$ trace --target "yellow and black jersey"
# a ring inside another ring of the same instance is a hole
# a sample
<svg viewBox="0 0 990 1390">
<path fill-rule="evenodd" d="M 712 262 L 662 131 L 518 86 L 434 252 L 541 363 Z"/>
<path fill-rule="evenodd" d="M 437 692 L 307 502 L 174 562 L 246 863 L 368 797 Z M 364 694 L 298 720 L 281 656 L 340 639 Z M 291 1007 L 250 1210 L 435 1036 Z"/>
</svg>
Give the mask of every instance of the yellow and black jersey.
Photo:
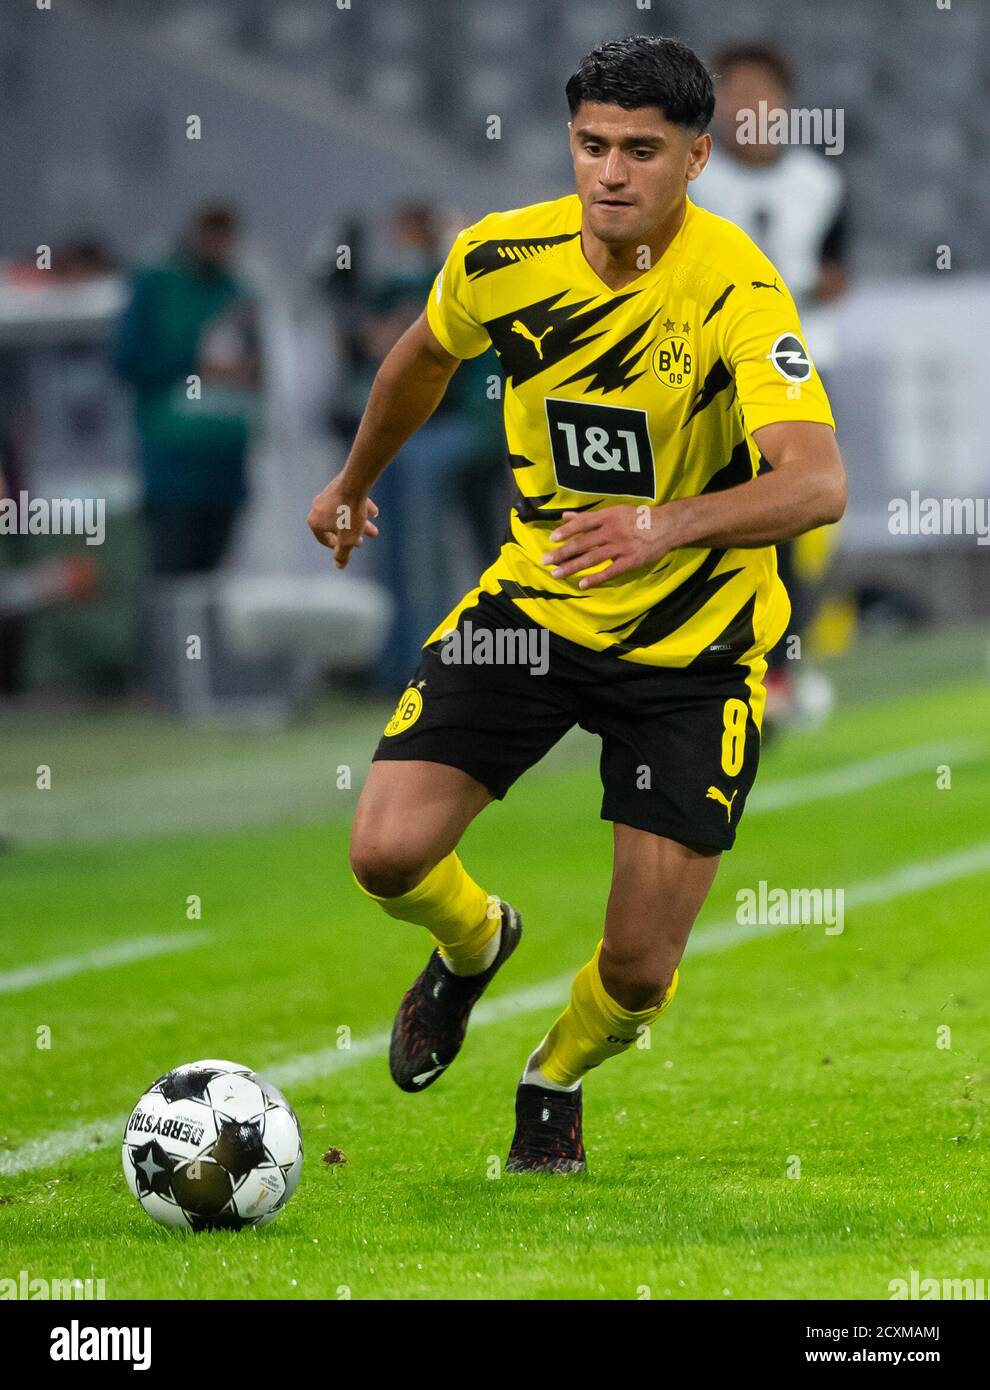
<svg viewBox="0 0 990 1390">
<path fill-rule="evenodd" d="M 578 575 L 558 580 L 539 562 L 563 513 L 623 504 L 651 505 L 728 488 L 752 479 L 765 466 L 752 434 L 764 425 L 787 420 L 833 423 L 825 392 L 804 345 L 794 301 L 771 263 L 740 228 L 688 202 L 682 226 L 660 259 L 626 287 L 613 291 L 599 278 L 582 253 L 580 200 L 574 195 L 521 209 L 492 213 L 459 234 L 428 299 L 427 320 L 440 343 L 456 357 L 471 358 L 494 345 L 505 375 L 504 425 L 517 494 L 506 543 L 479 581 L 480 590 L 509 597 L 529 618 L 578 644 L 647 665 L 684 667 L 709 661 L 751 663 L 777 641 L 786 628 L 790 605 L 776 569 L 775 549 L 678 548 L 650 570 L 627 573 L 588 592 L 578 588 Z M 476 589 L 429 636 L 435 642 L 478 595 Z"/>
</svg>

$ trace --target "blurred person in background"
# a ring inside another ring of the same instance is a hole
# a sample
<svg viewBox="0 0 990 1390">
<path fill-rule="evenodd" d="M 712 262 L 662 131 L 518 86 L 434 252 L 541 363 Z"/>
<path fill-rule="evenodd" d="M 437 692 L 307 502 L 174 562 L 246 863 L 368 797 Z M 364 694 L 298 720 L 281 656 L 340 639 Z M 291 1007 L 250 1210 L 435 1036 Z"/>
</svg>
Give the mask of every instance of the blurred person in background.
<svg viewBox="0 0 990 1390">
<path fill-rule="evenodd" d="M 388 695 L 401 691 L 438 611 L 449 605 L 459 590 L 446 520 L 450 507 L 461 509 L 486 560 L 497 547 L 496 506 L 491 500 L 495 475 L 502 472 L 501 401 L 488 398 L 489 375 L 501 376 L 497 357 L 490 351 L 457 379 L 424 427 L 409 440 L 379 484 L 379 506 L 392 543 L 380 553 L 381 577 L 395 600 L 394 622 L 373 676 L 373 688 Z M 427 202 L 404 202 L 393 209 L 384 271 L 356 288 L 357 308 L 344 319 L 350 345 L 346 398 L 335 414 L 343 424 L 350 419 L 348 403 L 352 405 L 354 430 L 380 364 L 419 315 L 443 261 L 435 209 Z"/>
<path fill-rule="evenodd" d="M 116 371 L 133 387 L 151 571 L 159 577 L 212 572 L 222 563 L 247 495 L 246 456 L 258 416 L 261 375 L 256 297 L 234 268 L 239 228 L 235 210 L 216 204 L 197 211 L 177 249 L 159 263 L 141 267 L 132 276 L 129 302 L 118 327 L 114 351 Z"/>
<path fill-rule="evenodd" d="M 507 465 L 507 448 L 503 419 L 504 374 L 495 351 L 491 349 L 464 364 L 462 387 L 466 412 L 471 426 L 471 446 L 465 469 L 461 476 L 458 503 L 467 521 L 479 557 L 486 563 L 501 545 L 506 527 L 506 515 L 513 504 L 511 470 Z"/>
<path fill-rule="evenodd" d="M 716 109 L 713 125 L 714 147 L 705 173 L 691 192 L 696 203 L 742 227 L 780 271 L 795 300 L 805 329 L 809 351 L 818 369 L 825 374 L 834 356 L 829 306 L 843 295 L 849 282 L 847 265 L 848 217 L 843 181 L 835 160 L 801 145 L 741 141 L 737 136 L 744 113 L 791 108 L 795 97 L 795 82 L 788 59 L 771 44 L 743 42 L 726 45 L 713 56 L 711 65 L 716 82 Z M 833 702 L 830 688 L 823 674 L 808 671 L 802 680 L 794 680 L 787 645 L 794 635 L 804 636 L 817 611 L 819 590 L 836 542 L 836 527 L 820 528 L 777 547 L 779 569 L 792 601 L 790 628 L 767 659 L 767 730 L 777 724 L 824 717 Z"/>
<path fill-rule="evenodd" d="M 723 47 L 711 60 L 716 86 L 713 154 L 693 198 L 698 204 L 742 226 L 781 271 L 801 313 L 815 323 L 822 321 L 816 309 L 839 298 L 847 288 L 848 217 L 843 180 L 836 161 L 802 145 L 743 141 L 737 138 L 743 113 L 759 112 L 761 101 L 769 112 L 793 107 L 796 85 L 787 59 L 771 45 L 742 43 Z M 816 364 L 828 355 L 826 344 L 815 342 Z M 806 330 L 810 339 L 825 335 L 809 325 Z"/>
<path fill-rule="evenodd" d="M 52 267 L 56 282 L 65 285 L 78 285 L 112 276 L 119 270 L 115 256 L 98 234 L 87 234 L 75 238 L 56 250 Z"/>
</svg>

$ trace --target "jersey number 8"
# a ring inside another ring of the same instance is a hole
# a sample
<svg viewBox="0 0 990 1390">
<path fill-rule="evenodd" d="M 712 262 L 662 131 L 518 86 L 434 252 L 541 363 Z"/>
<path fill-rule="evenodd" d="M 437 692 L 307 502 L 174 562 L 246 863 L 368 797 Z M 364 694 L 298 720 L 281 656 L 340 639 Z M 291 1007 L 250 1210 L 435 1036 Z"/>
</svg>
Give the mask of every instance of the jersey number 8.
<svg viewBox="0 0 990 1390">
<path fill-rule="evenodd" d="M 724 773 L 729 776 L 736 776 L 743 766 L 745 747 L 745 736 L 748 713 L 748 704 L 739 698 L 730 698 L 725 702 L 723 714 L 723 733 L 721 751 L 721 763 Z"/>
</svg>

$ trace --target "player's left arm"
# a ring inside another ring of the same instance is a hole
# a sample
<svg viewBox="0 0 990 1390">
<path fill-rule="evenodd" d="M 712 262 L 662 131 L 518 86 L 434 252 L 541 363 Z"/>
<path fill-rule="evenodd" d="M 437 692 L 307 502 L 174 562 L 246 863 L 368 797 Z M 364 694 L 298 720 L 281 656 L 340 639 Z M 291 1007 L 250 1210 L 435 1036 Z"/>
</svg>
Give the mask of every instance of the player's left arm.
<svg viewBox="0 0 990 1390">
<path fill-rule="evenodd" d="M 613 506 L 600 511 L 564 514 L 564 522 L 550 537 L 561 545 L 544 557 L 544 563 L 553 564 L 553 576 L 560 579 L 608 561 L 608 568 L 578 580 L 583 590 L 658 560 L 677 547 L 752 548 L 775 544 L 842 518 L 847 498 L 846 474 L 832 427 L 820 422 L 782 421 L 765 425 L 752 436 L 771 469 L 754 479 L 717 493 L 680 499 L 654 507 Z"/>
<path fill-rule="evenodd" d="M 844 466 L 832 427 L 822 422 L 784 421 L 764 425 L 752 436 L 771 470 L 743 484 L 711 495 L 679 499 L 659 509 L 675 543 L 669 547 L 702 546 L 715 548 L 760 547 L 788 540 L 814 528 L 839 521 L 845 510 L 848 489 Z"/>
<path fill-rule="evenodd" d="M 580 589 L 594 588 L 624 573 L 656 562 L 681 547 L 754 548 L 776 544 L 842 518 L 847 498 L 846 475 L 835 437 L 831 411 L 819 377 L 804 347 L 796 307 L 786 287 L 773 294 L 753 283 L 753 288 L 728 294 L 719 322 L 718 349 L 731 373 L 745 424 L 769 469 L 734 487 L 647 507 L 619 505 L 564 516 L 563 524 L 549 537 L 558 547 L 542 558 L 558 579 L 598 566 L 608 566 L 578 580 Z"/>
</svg>

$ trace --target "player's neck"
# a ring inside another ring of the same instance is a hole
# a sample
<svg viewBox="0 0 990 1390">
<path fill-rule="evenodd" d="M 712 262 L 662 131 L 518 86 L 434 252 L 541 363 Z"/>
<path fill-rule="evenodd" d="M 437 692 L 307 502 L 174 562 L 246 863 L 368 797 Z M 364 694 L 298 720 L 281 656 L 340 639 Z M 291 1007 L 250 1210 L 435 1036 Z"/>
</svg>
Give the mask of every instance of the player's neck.
<svg viewBox="0 0 990 1390">
<path fill-rule="evenodd" d="M 612 290 L 622 289 L 656 266 L 678 233 L 686 216 L 688 204 L 685 196 L 659 224 L 652 235 L 624 245 L 608 244 L 602 241 L 583 223 L 581 231 L 581 247 L 586 260 L 599 278 Z M 644 248 L 648 248 L 649 257 L 643 257 Z"/>
</svg>

